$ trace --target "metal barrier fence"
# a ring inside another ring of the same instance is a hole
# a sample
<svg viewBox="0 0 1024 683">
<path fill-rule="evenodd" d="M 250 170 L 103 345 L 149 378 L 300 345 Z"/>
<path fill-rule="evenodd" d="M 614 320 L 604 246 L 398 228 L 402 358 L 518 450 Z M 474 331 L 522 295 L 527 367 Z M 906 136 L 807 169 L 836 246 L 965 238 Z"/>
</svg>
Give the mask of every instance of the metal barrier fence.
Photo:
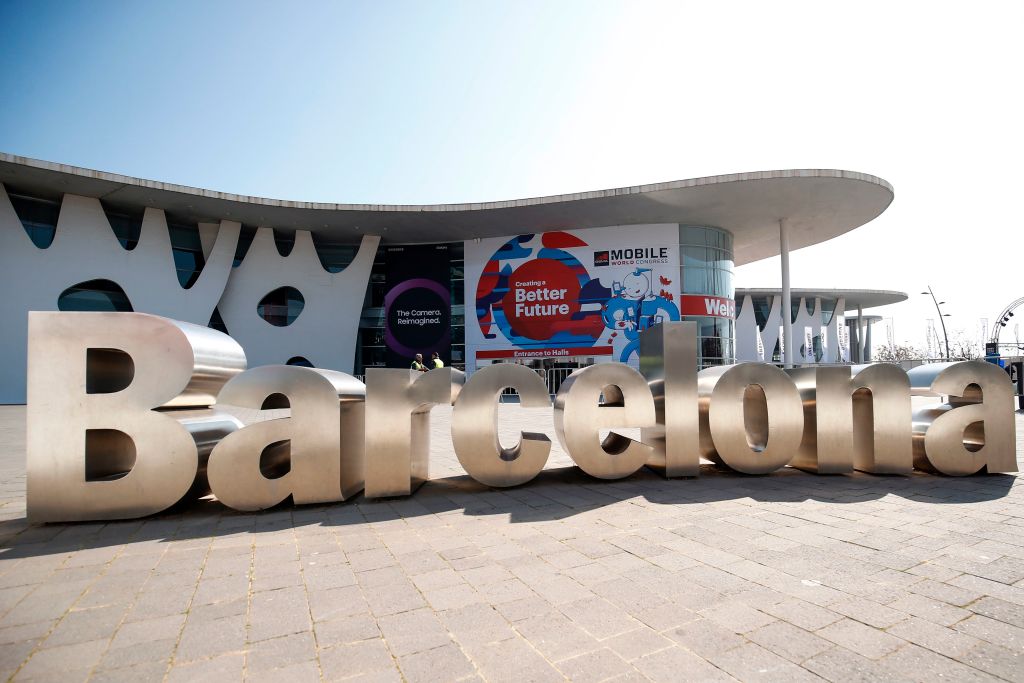
<svg viewBox="0 0 1024 683">
<path fill-rule="evenodd" d="M 539 369 L 534 370 L 541 378 L 544 382 L 549 394 L 553 396 L 556 394 L 561 384 L 569 374 L 580 368 L 552 368 L 547 370 Z M 513 389 L 506 389 L 502 392 L 502 396 L 516 396 L 517 394 Z"/>
</svg>

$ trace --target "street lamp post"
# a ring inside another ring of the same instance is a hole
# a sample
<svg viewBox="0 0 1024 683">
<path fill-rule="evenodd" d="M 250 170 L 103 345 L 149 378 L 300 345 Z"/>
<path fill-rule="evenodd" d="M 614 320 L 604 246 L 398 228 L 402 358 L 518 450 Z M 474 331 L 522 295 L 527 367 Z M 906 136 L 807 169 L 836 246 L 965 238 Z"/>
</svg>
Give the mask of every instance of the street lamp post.
<svg viewBox="0 0 1024 683">
<path fill-rule="evenodd" d="M 949 314 L 943 314 L 940 305 L 946 303 L 945 301 L 941 302 L 938 302 L 929 284 L 928 287 L 928 291 L 920 293 L 930 295 L 936 308 L 943 331 L 945 346 L 945 356 L 946 360 L 950 360 L 950 354 L 948 336 L 944 320 L 944 317 L 949 317 Z"/>
</svg>

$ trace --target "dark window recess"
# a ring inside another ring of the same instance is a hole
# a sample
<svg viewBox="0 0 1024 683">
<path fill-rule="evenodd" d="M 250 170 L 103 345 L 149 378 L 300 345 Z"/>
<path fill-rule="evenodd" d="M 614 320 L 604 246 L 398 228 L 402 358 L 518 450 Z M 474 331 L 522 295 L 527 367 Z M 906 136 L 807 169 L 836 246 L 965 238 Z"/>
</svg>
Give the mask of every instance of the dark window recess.
<svg viewBox="0 0 1024 683">
<path fill-rule="evenodd" d="M 214 308 L 208 327 L 217 330 L 226 334 L 229 334 L 218 308 Z"/>
<path fill-rule="evenodd" d="M 52 243 L 54 238 L 60 210 L 60 202 L 10 193 L 9 199 L 23 227 L 35 246 L 42 249 L 48 248 Z"/>
<path fill-rule="evenodd" d="M 57 303 L 59 311 L 131 312 L 133 308 L 126 294 L 120 286 L 110 280 L 93 280 L 80 283 L 66 289 L 59 295 Z"/>
<path fill-rule="evenodd" d="M 358 250 L 358 246 L 347 244 L 334 244 L 326 241 L 314 234 L 313 239 L 315 250 L 325 270 L 332 273 L 342 272 L 353 261 Z"/>
<path fill-rule="evenodd" d="M 179 282 L 183 288 L 190 288 L 200 276 L 205 260 L 202 250 L 202 244 L 197 224 L 174 222 L 168 222 L 168 228 L 175 266 Z"/>
<path fill-rule="evenodd" d="M 384 346 L 384 332 L 383 328 L 361 328 L 359 331 L 361 345 L 365 347 L 374 346 Z"/>
<path fill-rule="evenodd" d="M 296 356 L 289 359 L 286 364 L 292 366 L 308 367 L 310 368 L 315 367 L 309 360 L 302 356 Z"/>
<path fill-rule="evenodd" d="M 274 229 L 273 234 L 276 248 L 279 254 L 283 257 L 289 256 L 295 244 L 295 231 L 286 231 Z"/>
<path fill-rule="evenodd" d="M 238 267 L 242 262 L 254 239 L 257 229 L 250 226 L 242 226 L 236 247 L 233 264 L 233 267 Z"/>
<path fill-rule="evenodd" d="M 450 283 L 451 288 L 450 293 L 450 305 L 462 305 L 464 301 L 464 280 L 457 280 Z"/>
<path fill-rule="evenodd" d="M 370 296 L 369 307 L 384 307 L 384 302 L 388 289 L 387 283 L 385 281 L 385 276 L 383 272 L 376 272 L 376 265 L 370 277 L 369 290 L 369 298 Z"/>
<path fill-rule="evenodd" d="M 131 211 L 122 209 L 112 208 L 108 204 L 101 202 L 105 214 L 112 230 L 124 249 L 132 250 L 138 245 L 144 213 L 144 209 Z"/>
<path fill-rule="evenodd" d="M 257 309 L 258 315 L 270 324 L 280 327 L 291 325 L 303 310 L 304 304 L 304 298 L 298 290 L 292 287 L 282 287 L 272 291 L 262 298 L 258 304 Z"/>
<path fill-rule="evenodd" d="M 368 347 L 363 349 L 363 362 L 365 367 L 382 367 L 386 366 L 386 350 L 382 347 Z"/>
<path fill-rule="evenodd" d="M 759 329 L 764 330 L 770 314 L 771 308 L 771 299 L 768 297 L 753 297 L 752 301 L 754 308 L 755 318 Z"/>
</svg>

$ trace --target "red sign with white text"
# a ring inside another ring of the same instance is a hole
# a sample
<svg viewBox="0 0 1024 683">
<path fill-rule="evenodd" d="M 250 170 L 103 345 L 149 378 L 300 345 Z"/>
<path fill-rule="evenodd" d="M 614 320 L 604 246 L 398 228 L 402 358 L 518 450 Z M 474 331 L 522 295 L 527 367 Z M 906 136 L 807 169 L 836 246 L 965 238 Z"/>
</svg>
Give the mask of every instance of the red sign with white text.
<svg viewBox="0 0 1024 683">
<path fill-rule="evenodd" d="M 680 312 L 682 316 L 709 316 L 735 319 L 735 302 L 731 299 L 713 296 L 691 295 L 681 295 L 680 300 Z"/>
<path fill-rule="evenodd" d="M 612 355 L 613 351 L 612 346 L 603 346 L 586 347 L 574 348 L 547 348 L 525 349 L 481 349 L 476 352 L 476 358 L 481 360 L 488 359 L 513 358 L 540 358 L 586 356 L 599 356 Z"/>
</svg>

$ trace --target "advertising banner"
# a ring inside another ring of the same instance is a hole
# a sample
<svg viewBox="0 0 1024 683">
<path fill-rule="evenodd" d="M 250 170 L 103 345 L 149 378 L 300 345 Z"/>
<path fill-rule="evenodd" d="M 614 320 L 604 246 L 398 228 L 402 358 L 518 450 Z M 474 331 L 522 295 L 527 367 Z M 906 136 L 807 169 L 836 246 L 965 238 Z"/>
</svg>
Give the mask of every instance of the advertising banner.
<svg viewBox="0 0 1024 683">
<path fill-rule="evenodd" d="M 707 295 L 682 295 L 679 306 L 681 314 L 685 316 L 708 316 L 735 319 L 736 313 L 734 300 L 726 298 Z"/>
<path fill-rule="evenodd" d="M 433 352 L 437 352 L 447 367 L 450 363 L 451 313 L 449 282 L 450 278 L 450 258 L 448 245 L 387 246 L 385 281 L 388 288 L 384 301 L 385 317 L 384 337 L 387 367 L 408 367 L 417 353 L 422 354 L 427 365 Z"/>
<path fill-rule="evenodd" d="M 679 289 L 678 227 L 673 223 L 551 232 L 465 242 L 467 371 L 472 371 L 480 360 L 575 357 L 601 357 L 638 366 L 639 332 L 661 322 L 680 320 Z"/>
</svg>

